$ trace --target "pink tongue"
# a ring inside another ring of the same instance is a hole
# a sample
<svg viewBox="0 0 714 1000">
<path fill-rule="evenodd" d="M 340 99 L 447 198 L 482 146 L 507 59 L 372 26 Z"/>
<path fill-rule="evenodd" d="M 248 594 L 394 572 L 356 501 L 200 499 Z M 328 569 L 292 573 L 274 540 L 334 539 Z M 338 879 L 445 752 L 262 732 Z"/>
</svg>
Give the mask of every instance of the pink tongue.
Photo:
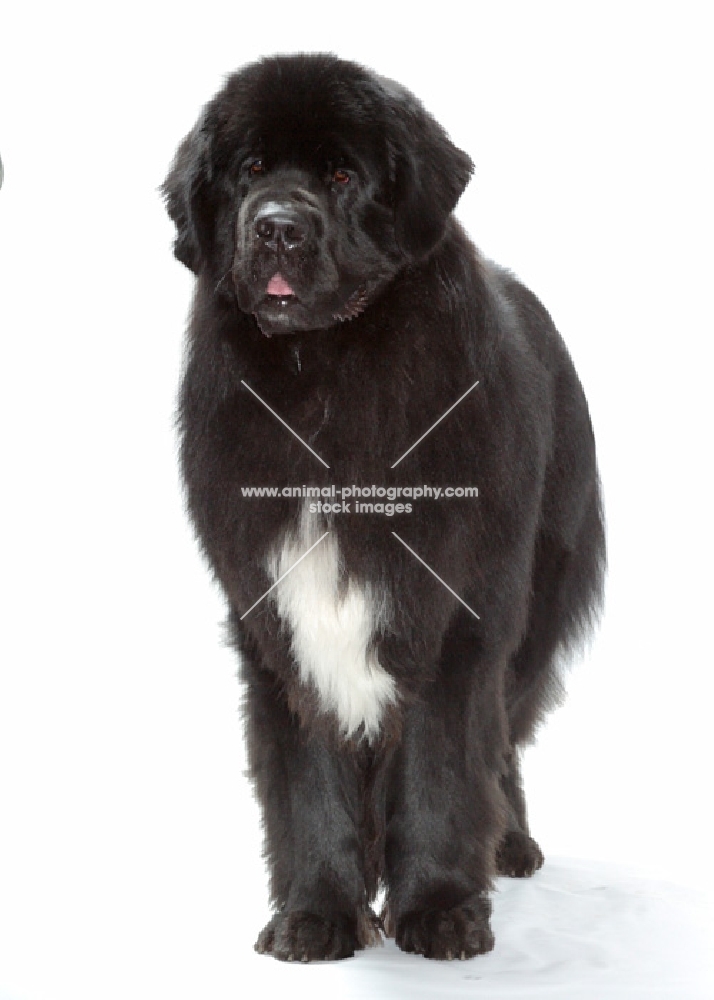
<svg viewBox="0 0 714 1000">
<path fill-rule="evenodd" d="M 291 287 L 278 271 L 270 280 L 266 290 L 266 294 L 277 296 L 291 296 L 295 294 Z"/>
</svg>

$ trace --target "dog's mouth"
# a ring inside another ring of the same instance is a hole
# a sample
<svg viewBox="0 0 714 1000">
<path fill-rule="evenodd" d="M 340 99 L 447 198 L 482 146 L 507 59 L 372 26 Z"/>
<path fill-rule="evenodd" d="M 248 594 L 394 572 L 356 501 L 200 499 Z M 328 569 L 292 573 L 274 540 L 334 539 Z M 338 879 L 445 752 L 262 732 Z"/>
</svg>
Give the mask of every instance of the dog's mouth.
<svg viewBox="0 0 714 1000">
<path fill-rule="evenodd" d="M 295 292 L 290 284 L 280 272 L 276 272 L 270 280 L 266 288 L 265 299 L 268 304 L 275 305 L 283 308 L 287 308 L 292 305 L 296 304 L 299 300 Z"/>
<path fill-rule="evenodd" d="M 274 334 L 287 334 L 310 328 L 309 320 L 301 315 L 305 310 L 305 306 L 286 277 L 278 270 L 268 281 L 264 294 L 254 310 L 254 314 L 263 333 L 268 337 Z M 332 322 L 343 322 L 357 317 L 367 305 L 367 291 L 365 285 L 360 285 L 349 294 L 337 307 L 333 306 L 328 315 Z M 320 317 L 319 326 L 330 325 L 324 321 L 328 317 Z"/>
<path fill-rule="evenodd" d="M 253 308 L 253 314 L 258 322 L 259 327 L 266 337 L 270 337 L 275 333 L 292 333 L 304 324 L 300 322 L 301 315 L 304 311 L 303 305 L 289 281 L 278 270 L 269 281 L 262 296 L 258 299 Z"/>
<path fill-rule="evenodd" d="M 280 272 L 276 272 L 269 280 L 264 293 L 253 312 L 263 333 L 267 336 L 277 333 L 288 334 L 294 332 L 296 313 L 301 312 L 301 302 L 290 283 Z"/>
<path fill-rule="evenodd" d="M 280 272 L 276 272 L 269 281 L 266 290 L 266 296 L 270 298 L 284 299 L 295 298 L 295 293 L 289 283 Z"/>
<path fill-rule="evenodd" d="M 267 285 L 262 301 L 262 306 L 275 307 L 279 309 L 286 309 L 300 303 L 300 300 L 290 283 L 280 272 L 276 272 L 270 279 Z"/>
</svg>

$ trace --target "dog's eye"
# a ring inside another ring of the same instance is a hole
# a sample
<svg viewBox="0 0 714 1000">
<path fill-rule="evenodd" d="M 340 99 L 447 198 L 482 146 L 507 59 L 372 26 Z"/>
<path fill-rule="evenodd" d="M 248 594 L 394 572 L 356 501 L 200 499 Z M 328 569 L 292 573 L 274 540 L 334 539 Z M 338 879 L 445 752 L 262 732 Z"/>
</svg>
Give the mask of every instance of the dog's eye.
<svg viewBox="0 0 714 1000">
<path fill-rule="evenodd" d="M 342 168 L 338 168 L 334 170 L 332 177 L 333 182 L 341 185 L 345 185 L 349 183 L 351 179 L 350 173 L 346 170 Z"/>
<path fill-rule="evenodd" d="M 249 165 L 249 173 L 253 176 L 257 176 L 263 173 L 265 168 L 263 160 L 258 158 L 252 161 Z"/>
</svg>

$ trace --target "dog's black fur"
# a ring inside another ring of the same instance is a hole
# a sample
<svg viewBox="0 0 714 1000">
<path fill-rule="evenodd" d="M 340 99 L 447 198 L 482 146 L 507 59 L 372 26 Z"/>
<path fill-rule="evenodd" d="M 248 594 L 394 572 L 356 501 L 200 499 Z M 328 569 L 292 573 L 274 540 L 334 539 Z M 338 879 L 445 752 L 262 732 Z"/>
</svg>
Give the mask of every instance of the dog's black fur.
<svg viewBox="0 0 714 1000">
<path fill-rule="evenodd" d="M 495 874 L 529 875 L 543 863 L 542 853 L 529 833 L 519 771 L 519 751 L 560 695 L 557 662 L 582 638 L 600 604 L 604 563 L 604 536 L 593 436 L 585 398 L 563 342 L 539 301 L 511 275 L 481 258 L 451 214 L 470 176 L 472 164 L 406 89 L 333 56 L 297 55 L 265 59 L 231 76 L 180 147 L 163 189 L 177 230 L 175 255 L 197 275 L 180 406 L 181 454 L 189 511 L 205 554 L 229 601 L 231 635 L 240 651 L 251 775 L 262 807 L 275 914 L 255 946 L 282 959 L 340 958 L 378 939 L 380 921 L 369 908 L 381 883 L 388 889 L 383 924 L 401 948 L 435 958 L 468 957 L 492 948 L 488 892 Z M 265 562 L 288 528 L 298 525 L 299 500 L 244 498 L 242 486 L 330 485 L 477 485 L 479 498 L 413 502 L 411 512 L 312 516 L 339 544 L 339 594 L 354 582 L 380 595 L 386 612 L 376 619 L 370 647 L 399 694 L 383 713 L 379 734 L 342 733 L 339 720 L 305 676 L 272 594 L 244 615 L 273 582 Z M 393 530 L 480 616 L 477 620 L 393 535 Z M 396 466 L 391 466 L 478 379 L 478 386 Z M 330 467 L 326 468 L 255 397 L 256 392 Z M 294 294 L 267 294 L 268 283 L 278 270 Z"/>
</svg>

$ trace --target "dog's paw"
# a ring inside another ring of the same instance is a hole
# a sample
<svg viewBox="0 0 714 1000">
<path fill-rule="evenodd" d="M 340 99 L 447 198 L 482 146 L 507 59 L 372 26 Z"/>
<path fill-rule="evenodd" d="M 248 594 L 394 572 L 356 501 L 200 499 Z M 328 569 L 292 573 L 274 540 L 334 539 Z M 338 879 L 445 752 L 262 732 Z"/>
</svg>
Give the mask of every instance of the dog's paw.
<svg viewBox="0 0 714 1000">
<path fill-rule="evenodd" d="M 333 960 L 350 957 L 361 947 L 357 937 L 355 921 L 345 917 L 332 920 L 306 911 L 296 910 L 280 912 L 273 917 L 261 932 L 255 944 L 255 950 L 261 953 L 268 953 L 283 961 L 302 961 Z"/>
<path fill-rule="evenodd" d="M 497 850 L 496 857 L 497 870 L 500 875 L 520 878 L 530 876 L 543 865 L 544 857 L 537 842 L 526 834 L 516 831 L 509 831 L 503 838 Z"/>
<path fill-rule="evenodd" d="M 474 905 L 459 906 L 448 910 L 419 910 L 411 912 L 398 920 L 395 937 L 397 945 L 404 951 L 421 954 L 428 958 L 445 960 L 469 958 L 490 951 L 494 945 L 494 937 L 489 924 L 490 902 L 484 897 Z"/>
</svg>

